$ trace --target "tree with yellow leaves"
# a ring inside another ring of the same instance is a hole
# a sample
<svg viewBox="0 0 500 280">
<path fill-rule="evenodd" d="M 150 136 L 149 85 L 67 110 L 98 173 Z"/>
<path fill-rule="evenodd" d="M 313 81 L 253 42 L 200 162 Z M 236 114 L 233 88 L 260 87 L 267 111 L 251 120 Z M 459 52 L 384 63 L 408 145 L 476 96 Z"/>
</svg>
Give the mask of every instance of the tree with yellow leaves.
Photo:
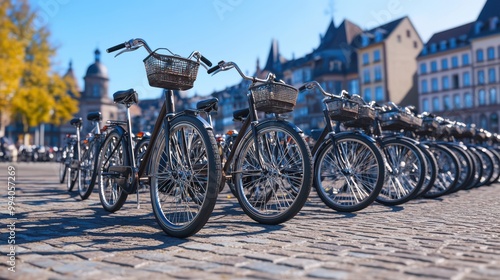
<svg viewBox="0 0 500 280">
<path fill-rule="evenodd" d="M 58 125 L 68 121 L 78 110 L 78 92 L 74 83 L 51 71 L 51 60 L 57 50 L 49 44 L 50 31 L 44 26 L 35 27 L 34 22 L 36 18 L 36 13 L 32 12 L 26 0 L 23 0 L 12 6 L 11 20 L 15 25 L 14 35 L 19 42 L 23 42 L 24 48 L 24 65 L 21 78 L 19 82 L 19 87 L 15 90 L 10 102 L 12 116 L 23 124 L 24 133 L 27 134 L 30 127 L 35 127 L 43 123 L 48 123 Z"/>
</svg>

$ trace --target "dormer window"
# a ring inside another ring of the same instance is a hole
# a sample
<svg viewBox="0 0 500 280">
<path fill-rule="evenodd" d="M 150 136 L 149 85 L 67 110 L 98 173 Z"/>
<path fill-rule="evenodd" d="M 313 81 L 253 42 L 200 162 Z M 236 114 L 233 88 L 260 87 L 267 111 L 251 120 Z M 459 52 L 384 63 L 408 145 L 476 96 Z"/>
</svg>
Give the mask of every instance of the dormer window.
<svg viewBox="0 0 500 280">
<path fill-rule="evenodd" d="M 496 30 L 498 25 L 499 19 L 498 17 L 495 17 L 491 18 L 489 23 L 490 23 L 489 29 L 491 30 L 489 31 L 493 31 Z"/>
<path fill-rule="evenodd" d="M 456 38 L 451 38 L 449 42 L 450 42 L 450 48 L 455 48 L 457 46 L 457 42 Z"/>
<path fill-rule="evenodd" d="M 381 30 L 377 30 L 376 32 L 375 30 L 375 42 L 381 42 L 383 39 L 383 32 L 382 34 Z"/>
<path fill-rule="evenodd" d="M 437 44 L 436 43 L 432 43 L 431 46 L 431 53 L 433 53 L 437 52 Z"/>
<path fill-rule="evenodd" d="M 481 28 L 482 29 L 484 24 L 482 24 L 484 23 L 479 21 L 475 23 L 475 34 L 479 34 L 481 32 Z"/>
<path fill-rule="evenodd" d="M 447 42 L 445 41 L 441 41 L 440 44 L 440 50 L 442 51 L 447 49 Z"/>
<path fill-rule="evenodd" d="M 424 46 L 422 50 L 422 54 L 425 55 L 428 53 L 427 46 Z"/>
<path fill-rule="evenodd" d="M 365 47 L 369 45 L 369 38 L 367 34 L 362 34 L 361 38 L 362 40 L 362 46 Z"/>
</svg>

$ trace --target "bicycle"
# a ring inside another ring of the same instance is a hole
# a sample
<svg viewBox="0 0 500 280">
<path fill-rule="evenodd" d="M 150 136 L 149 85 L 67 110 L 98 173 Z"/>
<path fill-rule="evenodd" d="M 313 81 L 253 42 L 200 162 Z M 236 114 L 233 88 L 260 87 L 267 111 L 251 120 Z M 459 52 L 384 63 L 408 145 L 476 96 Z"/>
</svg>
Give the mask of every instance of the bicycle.
<svg viewBox="0 0 500 280">
<path fill-rule="evenodd" d="M 99 125 L 100 121 L 102 121 L 102 117 L 101 112 L 90 112 L 87 116 L 87 120 L 93 123 L 93 127 L 92 131 L 88 134 L 86 139 L 83 142 L 85 146 L 83 147 L 85 148 L 82 154 L 80 162 L 80 175 L 82 178 L 81 183 L 79 186 L 79 194 L 82 200 L 87 199 L 90 195 L 92 193 L 97 176 L 97 169 L 96 167 L 98 163 L 95 156 L 99 153 L 99 149 L 103 141 L 105 135 L 101 134 L 101 131 Z"/>
<path fill-rule="evenodd" d="M 363 110 L 361 116 L 359 104 L 350 100 L 351 96 L 346 91 L 342 91 L 341 95 L 336 95 L 326 92 L 317 81 L 311 81 L 300 87 L 298 91 L 312 90 L 316 88 L 326 97 L 323 99 L 324 107 L 323 111 L 326 124 L 313 147 L 312 152 L 314 160 L 314 186 L 318 195 L 325 204 L 332 209 L 341 212 L 353 212 L 361 210 L 369 206 L 378 196 L 383 186 L 385 175 L 385 168 L 386 162 L 376 141 L 361 130 L 347 131 L 341 131 L 341 124 L 355 120 L 362 125 L 373 122 L 375 116 L 371 109 Z M 331 121 L 336 121 L 335 128 Z"/>
<path fill-rule="evenodd" d="M 303 207 L 309 195 L 312 182 L 312 163 L 310 151 L 304 140 L 302 131 L 296 126 L 285 120 L 284 113 L 292 112 L 296 102 L 298 91 L 294 88 L 281 81 L 277 81 L 275 75 L 271 73 L 264 79 L 248 76 L 243 73 L 236 63 L 220 61 L 218 65 L 210 69 L 208 73 L 216 74 L 220 72 L 235 69 L 243 79 L 248 80 L 252 82 L 248 90 L 248 100 L 249 108 L 233 112 L 235 120 L 242 121 L 242 126 L 235 140 L 231 138 L 232 146 L 221 154 L 224 158 L 227 154 L 222 171 L 224 179 L 220 186 L 220 191 L 224 186 L 226 180 L 230 185 L 234 183 L 234 192 L 244 212 L 255 221 L 264 224 L 276 225 L 287 221 L 295 216 Z M 274 116 L 261 122 L 257 112 L 263 112 Z"/>
<path fill-rule="evenodd" d="M 166 234 L 176 237 L 187 237 L 199 231 L 209 219 L 216 203 L 221 177 L 221 165 L 212 128 L 206 121 L 199 116 L 200 110 L 186 110 L 179 112 L 175 111 L 173 90 L 187 90 L 193 86 L 200 64 L 207 69 L 212 63 L 195 50 L 187 59 L 173 54 L 167 49 L 171 55 L 159 54 L 158 49 L 153 52 L 144 40 L 137 38 L 107 49 L 108 53 L 121 50 L 117 55 L 144 47 L 149 55 L 143 60 L 146 69 L 148 80 L 151 86 L 165 89 L 165 101 L 160 111 L 145 153 L 142 158 L 142 162 L 139 166 L 133 150 L 129 107 L 138 101 L 137 93 L 132 89 L 117 92 L 113 95 L 114 101 L 127 107 L 127 122 L 111 122 L 113 129 L 109 132 L 101 149 L 99 162 L 100 182 L 100 196 L 102 204 L 107 211 L 114 212 L 121 208 L 128 194 L 136 192 L 140 181 L 146 182 L 150 185 L 151 202 L 156 221 Z"/>
<path fill-rule="evenodd" d="M 61 150 L 61 157 L 59 161 L 59 180 L 61 184 L 65 182 L 67 171 L 69 167 L 72 157 L 73 159 L 73 154 L 74 146 L 76 139 L 76 135 L 72 134 L 67 134 L 65 138 L 65 144 L 63 148 Z"/>
<path fill-rule="evenodd" d="M 76 128 L 76 139 L 71 143 L 72 151 L 70 154 L 68 165 L 67 174 L 68 172 L 67 187 L 68 191 L 72 191 L 76 182 L 78 182 L 78 188 L 80 188 L 81 180 L 79 169 L 81 154 L 80 132 L 82 124 L 82 118 L 73 118 L 69 123 Z"/>
</svg>

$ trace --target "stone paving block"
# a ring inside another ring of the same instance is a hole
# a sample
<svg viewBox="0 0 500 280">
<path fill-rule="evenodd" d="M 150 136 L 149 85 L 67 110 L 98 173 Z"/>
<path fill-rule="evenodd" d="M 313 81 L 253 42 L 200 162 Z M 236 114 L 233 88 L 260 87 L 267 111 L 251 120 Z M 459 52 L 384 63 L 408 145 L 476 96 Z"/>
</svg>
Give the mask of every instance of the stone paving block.
<svg viewBox="0 0 500 280">
<path fill-rule="evenodd" d="M 436 278 L 449 279 L 454 277 L 460 274 L 460 272 L 454 269 L 448 269 L 437 267 L 426 267 L 422 269 L 407 269 L 404 271 L 406 274 L 420 277 L 427 277 Z"/>
<path fill-rule="evenodd" d="M 242 255 L 245 257 L 249 259 L 251 259 L 268 262 L 275 263 L 280 262 L 289 258 L 286 256 L 261 252 L 249 252 L 249 253 Z"/>
<path fill-rule="evenodd" d="M 247 269 L 254 270 L 271 274 L 291 274 L 295 269 L 288 266 L 275 264 L 274 263 L 258 261 L 252 261 L 244 264 L 240 267 Z"/>
<path fill-rule="evenodd" d="M 147 264 L 148 260 L 138 258 L 131 256 L 110 256 L 112 257 L 107 257 L 102 260 L 104 262 L 115 264 L 122 266 L 137 268 L 141 267 Z"/>
</svg>

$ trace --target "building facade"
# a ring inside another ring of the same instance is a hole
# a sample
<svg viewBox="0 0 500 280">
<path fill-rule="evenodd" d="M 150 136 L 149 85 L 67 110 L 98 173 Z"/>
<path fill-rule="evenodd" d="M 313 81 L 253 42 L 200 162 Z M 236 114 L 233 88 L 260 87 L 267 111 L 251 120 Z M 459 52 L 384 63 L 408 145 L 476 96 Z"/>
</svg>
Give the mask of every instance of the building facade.
<svg viewBox="0 0 500 280">
<path fill-rule="evenodd" d="M 488 0 L 482 10 L 476 21 L 434 34 L 426 44 L 417 60 L 419 67 L 418 75 L 419 101 L 421 111 L 431 112 L 470 124 L 474 123 L 481 127 L 494 132 L 499 132 L 499 127 L 500 102 L 499 98 L 500 82 L 500 1 Z"/>
</svg>

